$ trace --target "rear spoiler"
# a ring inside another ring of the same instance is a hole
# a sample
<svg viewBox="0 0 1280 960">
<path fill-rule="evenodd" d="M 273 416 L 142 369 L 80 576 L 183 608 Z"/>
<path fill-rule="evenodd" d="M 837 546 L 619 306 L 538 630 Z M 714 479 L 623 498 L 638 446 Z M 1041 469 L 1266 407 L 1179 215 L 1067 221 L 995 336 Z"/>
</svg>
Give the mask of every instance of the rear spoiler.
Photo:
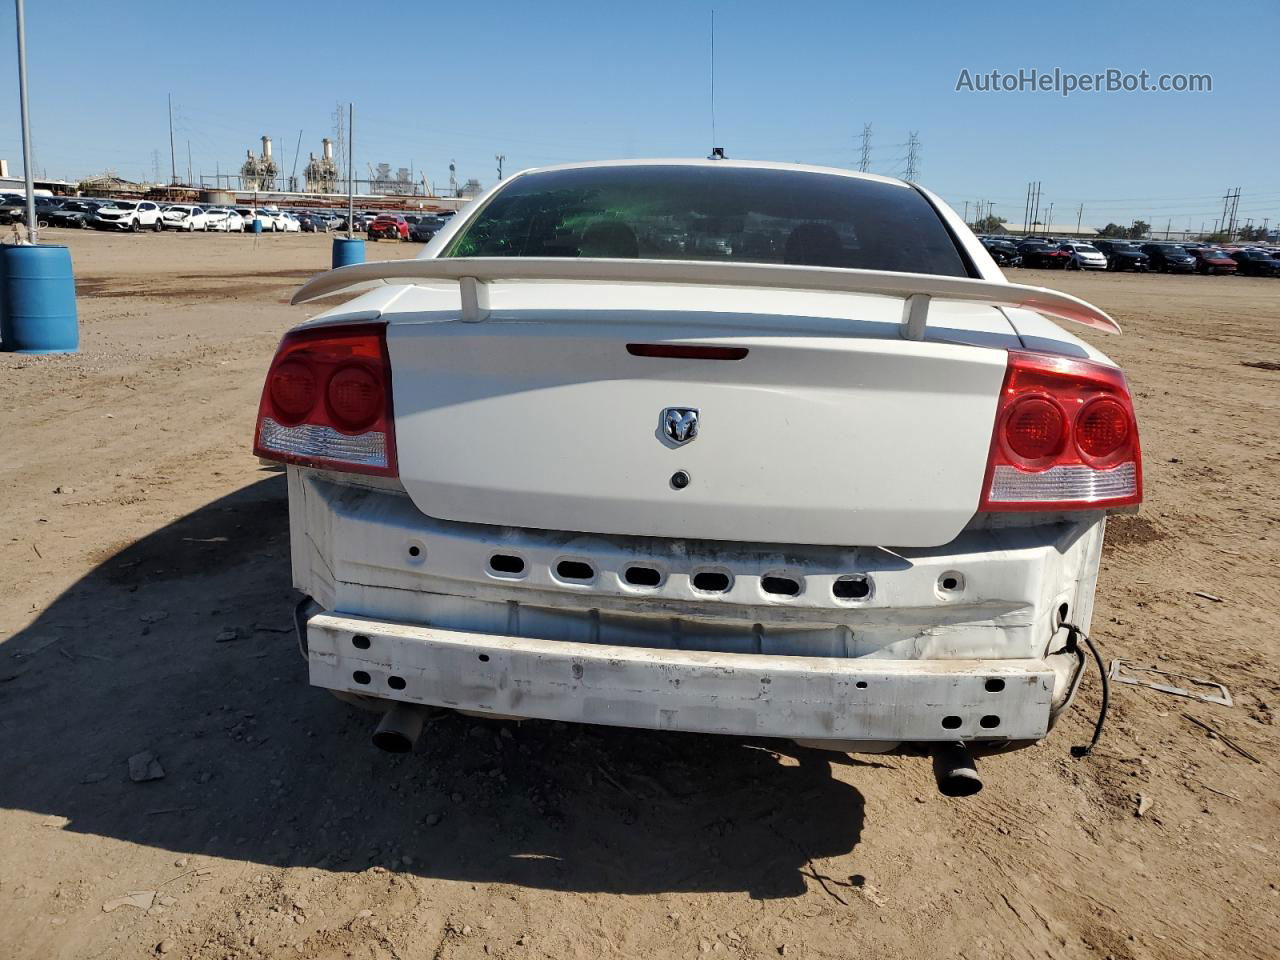
<svg viewBox="0 0 1280 960">
<path fill-rule="evenodd" d="M 488 258 L 433 258 L 365 263 L 341 267 L 312 278 L 297 291 L 291 302 L 295 305 L 348 290 L 380 284 L 412 284 L 424 281 L 452 281 L 460 284 L 462 321 L 482 322 L 489 313 L 487 284 L 496 281 L 576 281 L 687 284 L 871 294 L 904 298 L 902 334 L 905 339 L 923 340 L 932 298 L 1027 309 L 1055 318 L 1077 323 L 1110 333 L 1120 333 L 1120 326 L 1106 313 L 1079 298 L 1044 288 L 999 282 L 923 274 L 854 269 L 712 261 L 681 261 L 630 259 L 492 257 Z"/>
</svg>

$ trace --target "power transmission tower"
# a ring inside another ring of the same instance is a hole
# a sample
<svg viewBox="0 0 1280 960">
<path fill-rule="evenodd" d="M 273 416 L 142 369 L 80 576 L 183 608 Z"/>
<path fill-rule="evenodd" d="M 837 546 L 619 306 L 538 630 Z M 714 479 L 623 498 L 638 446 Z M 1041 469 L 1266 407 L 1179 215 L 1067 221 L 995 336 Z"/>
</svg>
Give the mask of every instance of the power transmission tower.
<svg viewBox="0 0 1280 960">
<path fill-rule="evenodd" d="M 1224 197 L 1224 207 L 1222 221 L 1222 231 L 1226 234 L 1226 238 L 1229 242 L 1233 237 L 1236 225 L 1236 218 L 1240 194 L 1240 187 L 1228 190 Z"/>
<path fill-rule="evenodd" d="M 500 182 L 503 178 L 503 166 L 506 158 L 504 154 L 498 154 L 494 156 L 497 163 L 497 175 Z"/>
<path fill-rule="evenodd" d="M 1040 182 L 1028 182 L 1024 216 L 1024 236 L 1030 233 L 1031 229 L 1038 223 L 1039 217 L 1041 186 Z"/>
<path fill-rule="evenodd" d="M 159 183 L 160 179 L 160 155 L 158 149 L 153 149 L 152 154 L 152 161 L 153 183 Z"/>
<path fill-rule="evenodd" d="M 858 170 L 864 173 L 869 172 L 870 168 L 871 146 L 872 124 L 864 123 L 861 139 L 861 151 Z"/>
<path fill-rule="evenodd" d="M 904 179 L 910 182 L 915 182 L 919 174 L 919 141 L 917 132 L 913 131 L 909 133 L 907 158 Z"/>
</svg>

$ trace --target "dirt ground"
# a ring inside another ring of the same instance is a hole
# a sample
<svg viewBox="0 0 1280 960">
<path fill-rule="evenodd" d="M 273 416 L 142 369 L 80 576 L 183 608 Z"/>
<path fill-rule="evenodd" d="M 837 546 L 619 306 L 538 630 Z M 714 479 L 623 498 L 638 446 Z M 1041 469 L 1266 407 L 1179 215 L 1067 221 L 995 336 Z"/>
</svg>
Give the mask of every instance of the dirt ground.
<svg viewBox="0 0 1280 960">
<path fill-rule="evenodd" d="M 422 958 L 766 957 L 985 958 L 1274 958 L 1280 955 L 1280 741 L 1275 630 L 1280 533 L 1280 280 L 1013 272 L 1015 280 L 1058 286 L 1113 311 L 1127 335 L 1094 338 L 1126 367 L 1136 395 L 1146 462 L 1147 500 L 1140 515 L 1111 522 L 1093 631 L 1107 654 L 1224 682 L 1236 700 L 1229 709 L 1126 685 L 1115 690 L 1108 733 L 1094 757 L 1072 760 L 1068 748 L 1087 740 L 1099 699 L 1092 675 L 1072 712 L 1042 745 L 983 764 L 987 790 L 968 801 L 938 797 L 925 761 L 901 757 L 849 759 L 776 743 L 439 716 L 415 755 L 397 759 L 370 747 L 370 720 L 309 685 L 289 627 L 292 604 L 282 475 L 257 463 L 248 450 L 262 374 L 282 330 L 318 309 L 287 306 L 292 288 L 329 262 L 325 236 L 118 236 L 64 231 L 78 270 L 83 352 L 66 358 L 0 355 L 0 639 L 0 954 L 7 958 L 189 957 Z M 135 784 L 126 761 L 143 750 L 155 754 L 164 778 Z M 370 257 L 412 257 L 418 245 L 377 244 Z M 1191 716 L 1228 735 L 1211 737 Z"/>
</svg>

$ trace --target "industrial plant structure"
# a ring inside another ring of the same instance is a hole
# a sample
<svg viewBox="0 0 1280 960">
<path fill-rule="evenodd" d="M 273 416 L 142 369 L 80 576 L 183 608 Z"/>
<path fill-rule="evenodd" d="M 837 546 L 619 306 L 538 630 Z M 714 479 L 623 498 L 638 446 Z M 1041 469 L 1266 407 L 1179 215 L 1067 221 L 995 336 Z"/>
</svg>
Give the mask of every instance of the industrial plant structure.
<svg viewBox="0 0 1280 960">
<path fill-rule="evenodd" d="M 338 192 L 338 172 L 333 153 L 333 143 L 328 137 L 322 140 L 322 157 L 318 159 L 311 153 L 304 171 L 306 193 L 329 194 Z"/>
<path fill-rule="evenodd" d="M 247 191 L 269 191 L 277 189 L 276 178 L 279 170 L 272 156 L 272 142 L 270 137 L 264 135 L 261 139 L 262 151 L 260 156 L 255 157 L 251 149 L 247 151 L 246 159 L 241 168 L 241 187 Z"/>
</svg>

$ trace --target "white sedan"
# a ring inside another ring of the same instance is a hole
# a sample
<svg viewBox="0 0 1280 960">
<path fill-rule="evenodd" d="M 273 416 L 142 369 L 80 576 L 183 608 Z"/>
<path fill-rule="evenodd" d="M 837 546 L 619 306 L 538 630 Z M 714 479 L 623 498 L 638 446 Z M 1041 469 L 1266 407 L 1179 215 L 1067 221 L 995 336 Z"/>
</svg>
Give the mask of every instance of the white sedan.
<svg viewBox="0 0 1280 960">
<path fill-rule="evenodd" d="M 296 215 L 290 212 L 282 212 L 277 214 L 276 218 L 277 228 L 284 232 L 293 232 L 297 233 L 301 232 L 301 224 Z"/>
<path fill-rule="evenodd" d="M 932 751 L 940 790 L 962 796 L 981 788 L 973 758 L 1039 742 L 1069 706 L 1085 667 L 1106 516 L 1142 501 L 1142 464 L 1131 394 L 1117 365 L 1054 320 L 1119 332 L 1105 312 L 1064 293 L 1009 283 L 973 233 L 941 199 L 914 184 L 845 170 L 780 164 L 693 160 L 615 162 L 530 170 L 504 180 L 441 229 L 417 260 L 350 265 L 312 279 L 293 298 L 298 304 L 351 289 L 367 291 L 286 333 L 265 377 L 254 444 L 257 456 L 287 464 L 294 584 L 306 597 L 296 616 L 311 682 L 383 714 L 374 742 L 388 750 L 412 749 L 430 705 L 489 715 L 783 739 L 842 752 Z"/>
<path fill-rule="evenodd" d="M 246 230 L 251 230 L 255 218 L 261 222 L 263 232 L 274 232 L 278 229 L 276 218 L 277 211 L 260 208 L 244 207 L 246 208 L 236 208 L 236 212 L 242 217 Z"/>
<path fill-rule="evenodd" d="M 209 218 L 205 210 L 199 206 L 179 204 L 173 204 L 165 207 L 161 216 L 162 227 L 166 229 L 183 230 L 189 232 L 209 230 Z"/>
<path fill-rule="evenodd" d="M 245 220 L 238 211 L 228 208 L 211 208 L 206 211 L 207 221 L 207 229 L 220 232 L 245 232 Z"/>
<path fill-rule="evenodd" d="M 274 208 L 259 209 L 256 214 L 262 220 L 264 232 L 285 232 L 289 229 L 287 215 L 281 210 Z"/>
<path fill-rule="evenodd" d="M 1061 249 L 1071 254 L 1071 260 L 1067 265 L 1069 269 L 1107 270 L 1108 261 L 1105 255 L 1097 248 L 1088 243 L 1076 242 L 1069 242 L 1061 245 Z"/>
</svg>

